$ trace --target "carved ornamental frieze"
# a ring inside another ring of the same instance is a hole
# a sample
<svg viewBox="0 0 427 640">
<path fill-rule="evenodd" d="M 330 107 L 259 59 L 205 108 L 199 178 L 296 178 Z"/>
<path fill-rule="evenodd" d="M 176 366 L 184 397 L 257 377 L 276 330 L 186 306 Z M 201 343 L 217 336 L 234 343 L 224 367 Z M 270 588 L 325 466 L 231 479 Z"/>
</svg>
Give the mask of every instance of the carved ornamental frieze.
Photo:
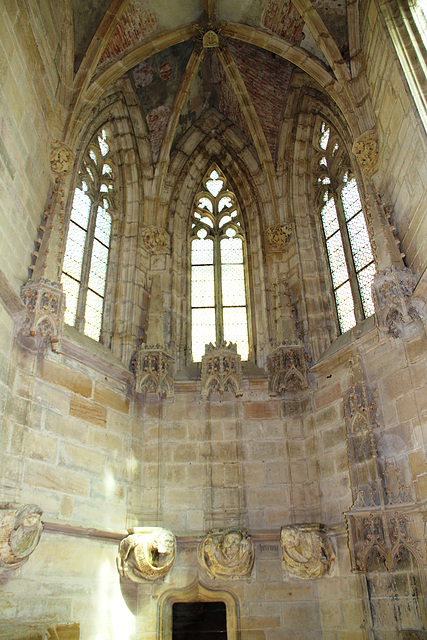
<svg viewBox="0 0 427 640">
<path fill-rule="evenodd" d="M 292 236 L 292 227 L 290 223 L 286 223 L 282 222 L 271 226 L 267 229 L 267 235 L 268 247 L 270 251 L 284 251 L 287 247 L 289 243 Z"/>
<path fill-rule="evenodd" d="M 278 395 L 282 395 L 287 391 L 297 391 L 306 389 L 308 385 L 307 376 L 307 355 L 303 345 L 298 343 L 290 344 L 283 342 L 274 349 L 267 359 L 267 365 L 269 380 L 269 389 L 271 394 Z"/>
<path fill-rule="evenodd" d="M 406 325 L 419 319 L 420 315 L 415 302 L 412 301 L 412 295 L 417 282 L 417 277 L 409 268 L 390 267 L 379 273 L 375 274 L 372 288 L 374 304 L 380 330 L 384 333 L 396 337 L 400 337 Z"/>
<path fill-rule="evenodd" d="M 173 397 L 174 393 L 173 358 L 169 350 L 163 345 L 147 345 L 143 343 L 137 348 L 133 361 L 135 376 L 135 389 L 137 393 L 156 393 L 162 397 L 164 396 L 168 398 Z"/>
<path fill-rule="evenodd" d="M 116 561 L 119 574 L 123 577 L 135 582 L 155 581 L 165 576 L 172 569 L 176 554 L 176 540 L 174 534 L 170 531 L 159 527 L 129 528 L 129 535 L 120 542 L 118 554 Z"/>
<path fill-rule="evenodd" d="M 213 530 L 203 539 L 199 547 L 199 557 L 201 565 L 205 568 L 211 578 L 220 578 L 237 579 L 249 576 L 252 570 L 254 562 L 254 550 L 251 538 L 246 532 L 235 528 L 230 528 L 225 530 Z"/>
<path fill-rule="evenodd" d="M 73 163 L 74 155 L 72 151 L 68 146 L 61 142 L 56 141 L 51 144 L 50 160 L 52 171 L 57 174 L 64 174 L 68 172 L 72 167 Z"/>
<path fill-rule="evenodd" d="M 7 571 L 21 567 L 28 559 L 38 545 L 43 529 L 41 518 L 43 512 L 41 508 L 36 505 L 19 505 L 11 503 L 0 503 L 0 572 Z"/>
<path fill-rule="evenodd" d="M 211 343 L 206 346 L 205 353 L 202 357 L 201 368 L 201 391 L 202 397 L 206 398 L 212 393 L 218 392 L 222 394 L 225 392 L 233 392 L 237 396 L 242 395 L 242 380 L 241 357 L 237 352 L 237 345 L 231 342 L 227 344 L 225 342 L 219 346 L 215 346 Z"/>
<path fill-rule="evenodd" d="M 283 566 L 291 575 L 304 579 L 312 579 L 319 578 L 332 573 L 335 561 L 335 555 L 333 546 L 329 536 L 323 525 L 317 523 L 305 524 L 288 525 L 281 528 L 281 542 Z"/>
<path fill-rule="evenodd" d="M 376 172 L 378 164 L 378 136 L 375 128 L 365 132 L 354 141 L 352 150 L 358 161 L 359 165 L 366 176 L 370 176 Z"/>
<path fill-rule="evenodd" d="M 44 350 L 51 345 L 54 350 L 62 338 L 63 318 L 65 307 L 65 298 L 61 283 L 41 279 L 35 281 L 30 280 L 21 287 L 21 297 L 26 309 L 17 321 L 17 335 L 19 340 L 27 346 L 34 348 L 39 351 Z"/>
<path fill-rule="evenodd" d="M 151 253 L 168 253 L 170 248 L 170 238 L 168 233 L 164 229 L 153 226 L 143 227 L 141 234 L 142 245 Z"/>
</svg>

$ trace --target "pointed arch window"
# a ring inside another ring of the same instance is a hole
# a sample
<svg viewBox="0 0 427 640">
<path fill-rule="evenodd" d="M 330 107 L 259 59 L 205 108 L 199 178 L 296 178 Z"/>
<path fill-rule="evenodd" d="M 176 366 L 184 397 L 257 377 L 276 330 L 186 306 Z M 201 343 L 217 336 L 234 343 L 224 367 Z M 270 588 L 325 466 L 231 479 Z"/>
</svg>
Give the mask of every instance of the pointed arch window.
<svg viewBox="0 0 427 640">
<path fill-rule="evenodd" d="M 91 338 L 99 341 L 101 337 L 104 303 L 109 255 L 112 218 L 111 213 L 114 203 L 114 167 L 109 130 L 105 127 L 98 131 L 92 139 L 84 156 L 78 174 L 71 211 L 61 280 L 66 296 L 66 309 L 64 321 Z"/>
<path fill-rule="evenodd" d="M 371 286 L 376 270 L 370 239 L 357 184 L 341 140 L 329 124 L 320 121 L 316 138 L 316 145 L 318 152 L 316 156 L 317 170 L 317 177 L 319 188 L 320 212 L 339 324 L 342 333 L 350 329 L 358 322 L 375 313 L 371 292 Z"/>
<path fill-rule="evenodd" d="M 243 360 L 247 360 L 249 353 L 249 342 L 246 263 L 246 247 L 244 225 L 235 194 L 227 186 L 227 179 L 216 165 L 210 169 L 203 182 L 203 188 L 196 196 L 192 214 L 190 244 L 191 266 L 191 345 L 193 361 L 200 361 L 207 343 L 220 344 L 224 341 L 237 343 L 237 349 Z"/>
</svg>

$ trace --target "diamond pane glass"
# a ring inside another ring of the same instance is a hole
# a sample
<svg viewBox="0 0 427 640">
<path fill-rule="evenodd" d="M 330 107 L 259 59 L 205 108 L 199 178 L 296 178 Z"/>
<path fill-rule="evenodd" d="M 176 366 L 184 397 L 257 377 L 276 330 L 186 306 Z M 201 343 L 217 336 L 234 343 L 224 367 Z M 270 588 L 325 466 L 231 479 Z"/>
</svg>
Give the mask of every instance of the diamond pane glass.
<svg viewBox="0 0 427 640">
<path fill-rule="evenodd" d="M 372 296 L 371 287 L 376 270 L 374 262 L 364 269 L 357 274 L 357 275 L 362 303 L 365 316 L 368 317 L 375 312 Z"/>
<path fill-rule="evenodd" d="M 206 308 L 204 309 L 192 309 L 192 353 L 193 361 L 200 362 L 205 352 L 205 345 L 210 343 L 215 344 L 216 340 L 215 313 L 215 308 Z"/>
<path fill-rule="evenodd" d="M 215 197 L 217 196 L 222 189 L 224 183 L 222 179 L 219 179 L 219 175 L 215 170 L 210 173 L 210 179 L 206 182 L 206 186 L 210 193 Z"/>
<path fill-rule="evenodd" d="M 108 174 L 107 175 L 111 176 L 112 174 L 112 170 L 110 165 L 106 164 L 104 164 L 102 168 L 102 174 L 104 175 Z"/>
<path fill-rule="evenodd" d="M 334 289 L 335 289 L 348 279 L 348 272 L 342 241 L 341 235 L 338 231 L 335 235 L 328 239 L 327 243 L 326 243 Z"/>
<path fill-rule="evenodd" d="M 199 199 L 198 204 L 197 206 L 202 209 L 206 209 L 212 213 L 213 211 L 213 207 L 212 203 L 209 198 L 205 197 L 203 197 Z"/>
<path fill-rule="evenodd" d="M 95 153 L 92 149 L 89 151 L 89 155 L 91 159 L 92 159 L 96 166 L 97 164 L 97 158 Z"/>
<path fill-rule="evenodd" d="M 210 217 L 209 216 L 205 216 L 200 219 L 200 221 L 212 228 L 213 228 L 213 223 Z"/>
<path fill-rule="evenodd" d="M 192 299 L 192 307 L 207 307 L 214 306 L 215 302 L 214 271 L 213 266 L 193 266 L 192 269 L 191 285 Z"/>
<path fill-rule="evenodd" d="M 223 264 L 221 268 L 222 276 L 222 294 L 223 298 L 222 303 L 225 306 L 239 306 L 246 305 L 246 301 L 243 264 Z"/>
<path fill-rule="evenodd" d="M 224 208 L 225 207 L 230 208 L 232 205 L 233 204 L 231 199 L 229 196 L 225 196 L 220 199 L 218 206 L 218 211 L 221 212 Z"/>
<path fill-rule="evenodd" d="M 63 271 L 80 282 L 86 236 L 86 232 L 71 221 L 70 222 L 65 253 L 63 267 Z"/>
<path fill-rule="evenodd" d="M 102 322 L 103 298 L 88 289 L 87 293 L 85 313 L 85 321 L 84 334 L 95 340 L 99 340 L 101 331 Z"/>
<path fill-rule="evenodd" d="M 191 262 L 193 265 L 204 264 L 213 264 L 213 241 L 210 239 L 201 239 L 197 238 L 192 241 L 191 246 Z"/>
<path fill-rule="evenodd" d="M 330 133 L 330 129 L 326 127 L 326 123 L 323 122 L 321 128 L 321 134 L 319 142 L 320 147 L 324 150 L 326 150 L 328 144 Z"/>
<path fill-rule="evenodd" d="M 249 352 L 247 318 L 246 307 L 234 307 L 230 308 L 224 307 L 223 310 L 224 336 L 225 341 L 230 341 L 237 344 L 237 350 L 243 360 L 247 360 Z"/>
<path fill-rule="evenodd" d="M 346 183 L 341 192 L 341 197 L 345 214 L 345 217 L 348 222 L 351 218 L 355 215 L 362 209 L 358 190 L 355 178 Z"/>
<path fill-rule="evenodd" d="M 232 220 L 231 216 L 227 215 L 224 215 L 221 219 L 219 224 L 219 228 L 221 228 L 223 225 Z"/>
<path fill-rule="evenodd" d="M 221 264 L 234 264 L 243 263 L 243 254 L 242 239 L 234 237 L 232 238 L 223 238 L 220 243 L 221 251 Z"/>
<path fill-rule="evenodd" d="M 347 282 L 334 291 L 337 310 L 341 332 L 344 333 L 356 325 L 356 321 L 354 311 L 354 306 L 350 283 Z"/>
<path fill-rule="evenodd" d="M 111 217 L 109 213 L 102 207 L 98 207 L 95 231 L 95 238 L 108 247 L 109 246 L 111 229 Z"/>
<path fill-rule="evenodd" d="M 101 152 L 102 156 L 104 156 L 108 153 L 109 149 L 109 146 L 106 140 L 107 135 L 105 130 L 102 130 L 101 134 L 98 138 L 98 142 Z"/>
<path fill-rule="evenodd" d="M 91 201 L 88 195 L 84 191 L 79 188 L 75 188 L 74 196 L 71 214 L 71 220 L 73 221 L 84 229 L 87 229 L 91 205 Z"/>
<path fill-rule="evenodd" d="M 339 229 L 339 225 L 338 220 L 334 198 L 330 198 L 326 203 L 322 209 L 321 215 L 325 236 L 326 240 L 328 238 Z"/>
<path fill-rule="evenodd" d="M 64 322 L 69 325 L 74 326 L 75 323 L 77 306 L 80 284 L 65 274 L 63 273 L 61 277 L 61 281 L 66 298 L 66 309 L 64 315 Z"/>
<path fill-rule="evenodd" d="M 346 224 L 347 225 L 356 271 L 359 271 L 369 263 L 373 261 L 373 255 L 366 223 L 363 212 L 362 211 Z"/>
<path fill-rule="evenodd" d="M 109 249 L 95 239 L 93 245 L 89 277 L 88 286 L 100 296 L 104 297 Z"/>
</svg>

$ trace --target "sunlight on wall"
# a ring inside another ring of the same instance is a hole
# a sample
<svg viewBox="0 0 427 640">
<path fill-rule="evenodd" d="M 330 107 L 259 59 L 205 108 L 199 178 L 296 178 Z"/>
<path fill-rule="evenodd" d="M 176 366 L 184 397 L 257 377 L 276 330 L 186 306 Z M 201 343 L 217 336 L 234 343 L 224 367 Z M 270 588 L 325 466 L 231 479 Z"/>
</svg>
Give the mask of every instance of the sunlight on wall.
<svg viewBox="0 0 427 640">
<path fill-rule="evenodd" d="M 95 640 L 130 640 L 134 637 L 135 629 L 135 620 L 125 603 L 121 594 L 119 577 L 115 565 L 113 558 L 111 562 L 106 560 L 102 563 L 97 575 L 98 581 L 98 586 L 94 611 L 94 623 L 96 626 L 96 630 L 94 634 L 89 636 Z"/>
</svg>

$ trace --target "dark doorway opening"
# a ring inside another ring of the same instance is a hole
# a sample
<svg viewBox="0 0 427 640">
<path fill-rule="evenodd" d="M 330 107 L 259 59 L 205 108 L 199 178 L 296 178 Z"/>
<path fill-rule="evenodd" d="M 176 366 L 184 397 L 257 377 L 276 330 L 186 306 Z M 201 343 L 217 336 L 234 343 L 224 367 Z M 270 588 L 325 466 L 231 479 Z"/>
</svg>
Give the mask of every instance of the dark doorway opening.
<svg viewBox="0 0 427 640">
<path fill-rule="evenodd" d="M 226 619 L 226 607 L 224 602 L 178 602 L 173 604 L 172 610 L 173 626 L 172 640 L 227 640 Z"/>
</svg>

